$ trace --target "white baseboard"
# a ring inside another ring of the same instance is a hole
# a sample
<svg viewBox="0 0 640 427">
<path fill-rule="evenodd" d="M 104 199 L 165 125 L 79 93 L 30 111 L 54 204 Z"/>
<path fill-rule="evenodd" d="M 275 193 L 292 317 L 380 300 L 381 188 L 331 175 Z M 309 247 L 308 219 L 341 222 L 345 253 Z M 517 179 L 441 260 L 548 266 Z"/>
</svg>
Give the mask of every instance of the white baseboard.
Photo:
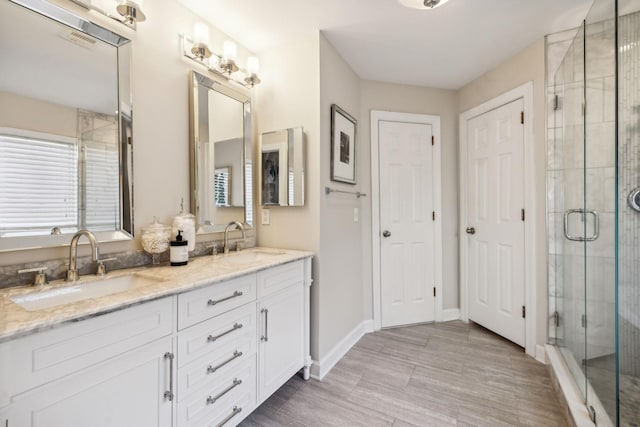
<svg viewBox="0 0 640 427">
<path fill-rule="evenodd" d="M 541 345 L 536 345 L 536 350 L 535 359 L 540 362 L 546 365 L 547 361 L 545 346 Z"/>
<path fill-rule="evenodd" d="M 359 341 L 361 337 L 368 333 L 374 332 L 374 324 L 373 320 L 366 320 L 361 323 L 348 334 L 324 357 L 319 361 L 314 361 L 311 367 L 311 378 L 318 380 L 322 380 L 342 357 Z"/>
<path fill-rule="evenodd" d="M 441 317 L 440 322 L 446 322 L 460 319 L 460 310 L 459 308 L 455 308 L 453 309 L 443 309 L 441 313 Z"/>
</svg>

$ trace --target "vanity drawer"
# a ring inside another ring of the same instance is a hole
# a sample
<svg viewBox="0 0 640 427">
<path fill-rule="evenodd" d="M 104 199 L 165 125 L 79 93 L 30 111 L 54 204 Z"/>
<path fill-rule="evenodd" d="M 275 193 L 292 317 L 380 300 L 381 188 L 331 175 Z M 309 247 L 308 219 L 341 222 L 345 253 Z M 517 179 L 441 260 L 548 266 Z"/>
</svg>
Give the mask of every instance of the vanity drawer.
<svg viewBox="0 0 640 427">
<path fill-rule="evenodd" d="M 178 343 L 177 354 L 179 367 L 185 366 L 197 359 L 221 348 L 226 347 L 228 343 L 234 342 L 241 337 L 246 337 L 255 341 L 256 337 L 256 301 L 243 306 L 182 331 L 178 335 Z"/>
<path fill-rule="evenodd" d="M 302 283 L 304 280 L 304 264 L 303 260 L 299 260 L 258 272 L 258 297 L 261 297 L 275 293 L 280 290 L 295 284 Z"/>
<path fill-rule="evenodd" d="M 77 322 L 0 344 L 0 360 L 6 359 L 7 363 L 0 364 L 0 395 L 12 396 L 58 378 L 65 376 L 171 334 L 175 320 L 173 316 L 173 296 Z"/>
<path fill-rule="evenodd" d="M 233 341 L 224 346 L 217 348 L 178 370 L 177 379 L 177 394 L 179 402 L 189 398 L 191 394 L 201 388 L 213 388 L 221 379 L 245 364 L 247 360 L 253 360 L 256 353 L 256 341 L 255 336 L 249 336 L 245 334 L 238 337 Z"/>
<path fill-rule="evenodd" d="M 210 387 L 201 388 L 198 392 L 177 404 L 177 427 L 202 427 L 217 426 L 229 417 L 225 426 L 233 426 L 240 422 L 249 413 L 256 407 L 256 356 L 254 355 L 245 361 L 236 369 L 217 381 Z"/>
<path fill-rule="evenodd" d="M 218 315 L 255 300 L 256 298 L 256 274 L 251 274 L 217 284 L 213 284 L 204 288 L 178 295 L 178 329 L 180 330 Z"/>
</svg>

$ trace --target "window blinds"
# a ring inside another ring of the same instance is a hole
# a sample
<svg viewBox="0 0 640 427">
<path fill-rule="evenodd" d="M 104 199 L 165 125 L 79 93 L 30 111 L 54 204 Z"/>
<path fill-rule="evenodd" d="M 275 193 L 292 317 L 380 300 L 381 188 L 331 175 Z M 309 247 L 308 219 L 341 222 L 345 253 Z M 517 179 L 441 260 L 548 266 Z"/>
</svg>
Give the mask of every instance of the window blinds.
<svg viewBox="0 0 640 427">
<path fill-rule="evenodd" d="M 52 141 L 14 135 L 0 134 L 0 236 L 19 236 L 39 234 L 44 230 L 50 231 L 52 227 L 69 228 L 76 229 L 78 224 L 78 210 L 77 187 L 78 165 L 76 144 L 72 142 Z"/>
</svg>

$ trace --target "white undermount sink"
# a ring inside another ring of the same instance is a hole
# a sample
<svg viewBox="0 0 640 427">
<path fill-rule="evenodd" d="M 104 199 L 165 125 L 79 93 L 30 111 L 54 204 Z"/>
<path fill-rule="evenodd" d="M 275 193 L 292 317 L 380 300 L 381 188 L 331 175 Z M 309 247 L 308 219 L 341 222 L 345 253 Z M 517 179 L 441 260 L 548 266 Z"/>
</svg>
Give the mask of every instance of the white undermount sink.
<svg viewBox="0 0 640 427">
<path fill-rule="evenodd" d="M 252 251 L 246 251 L 234 254 L 229 254 L 223 257 L 221 260 L 223 263 L 227 263 L 233 265 L 244 265 L 262 261 L 276 256 L 285 254 L 287 252 L 277 251 L 267 251 L 256 250 Z"/>
<path fill-rule="evenodd" d="M 67 286 L 10 297 L 12 301 L 28 311 L 35 311 L 49 308 L 80 301 L 87 299 L 100 297 L 126 291 L 136 287 L 157 283 L 156 280 L 132 273 L 113 277 L 107 277 L 102 279 L 82 281 Z"/>
</svg>

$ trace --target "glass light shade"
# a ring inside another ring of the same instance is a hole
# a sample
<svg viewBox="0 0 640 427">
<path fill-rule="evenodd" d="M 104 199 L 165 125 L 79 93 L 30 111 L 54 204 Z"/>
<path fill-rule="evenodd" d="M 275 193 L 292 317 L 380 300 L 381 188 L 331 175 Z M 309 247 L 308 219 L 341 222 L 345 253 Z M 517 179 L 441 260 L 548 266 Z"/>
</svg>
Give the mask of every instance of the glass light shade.
<svg viewBox="0 0 640 427">
<path fill-rule="evenodd" d="M 248 58 L 247 65 L 247 71 L 249 75 L 258 74 L 259 72 L 259 59 L 255 56 L 251 56 Z"/>
<path fill-rule="evenodd" d="M 193 39 L 194 43 L 208 44 L 209 40 L 209 29 L 207 25 L 203 23 L 199 22 L 194 25 L 194 32 Z"/>
<path fill-rule="evenodd" d="M 230 60 L 234 61 L 236 60 L 237 52 L 237 48 L 234 42 L 232 41 L 226 40 L 223 45 L 224 59 L 226 60 Z"/>
<path fill-rule="evenodd" d="M 424 0 L 398 0 L 400 4 L 401 4 L 406 7 L 410 8 L 428 10 L 439 7 L 446 3 L 449 0 L 440 0 L 435 6 L 431 7 L 426 6 Z"/>
<path fill-rule="evenodd" d="M 135 6 L 139 8 L 140 9 L 142 9 L 144 5 L 144 0 L 121 0 L 119 3 L 122 5 Z"/>
</svg>

